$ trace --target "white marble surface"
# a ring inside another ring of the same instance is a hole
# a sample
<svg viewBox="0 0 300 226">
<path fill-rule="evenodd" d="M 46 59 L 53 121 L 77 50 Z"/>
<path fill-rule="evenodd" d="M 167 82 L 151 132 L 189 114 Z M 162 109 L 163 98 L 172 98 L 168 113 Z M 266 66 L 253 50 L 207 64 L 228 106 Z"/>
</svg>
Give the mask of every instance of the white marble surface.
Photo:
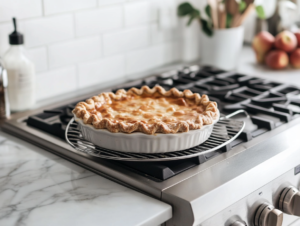
<svg viewBox="0 0 300 226">
<path fill-rule="evenodd" d="M 293 85 L 295 85 L 300 87 L 300 69 L 296 69 L 291 67 L 281 70 L 273 70 L 264 65 L 260 65 L 256 63 L 255 56 L 254 52 L 251 47 L 248 46 L 243 48 L 237 69 L 238 72 L 266 79 L 283 83 L 287 83 Z"/>
<path fill-rule="evenodd" d="M 95 174 L 52 154 L 25 142 L 0 132 L 0 225 L 3 226 L 70 226 L 80 226 L 84 225 L 93 226 L 111 226 L 158 225 L 171 218 L 172 213 L 171 206 L 127 188 Z"/>
</svg>

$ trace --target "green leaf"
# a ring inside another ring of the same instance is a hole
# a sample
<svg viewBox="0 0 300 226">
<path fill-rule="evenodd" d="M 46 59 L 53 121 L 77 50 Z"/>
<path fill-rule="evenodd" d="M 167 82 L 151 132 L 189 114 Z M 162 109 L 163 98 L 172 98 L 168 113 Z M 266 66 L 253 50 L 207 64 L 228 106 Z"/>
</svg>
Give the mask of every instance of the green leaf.
<svg viewBox="0 0 300 226">
<path fill-rule="evenodd" d="M 207 14 L 208 18 L 212 19 L 211 18 L 211 9 L 210 5 L 207 5 L 205 8 L 206 16 Z"/>
<path fill-rule="evenodd" d="M 195 17 L 192 15 L 191 15 L 187 23 L 187 26 L 189 26 L 192 22 Z"/>
<path fill-rule="evenodd" d="M 200 17 L 200 11 L 196 9 L 194 9 L 193 15 L 196 17 Z"/>
<path fill-rule="evenodd" d="M 233 17 L 231 14 L 227 13 L 226 20 L 226 28 L 230 28 L 232 23 Z"/>
<path fill-rule="evenodd" d="M 189 20 L 187 24 L 188 26 L 192 23 L 193 19 L 200 18 L 200 14 L 199 10 L 195 9 L 194 10 L 192 14 L 191 13 Z"/>
<path fill-rule="evenodd" d="M 186 2 L 180 4 L 177 9 L 178 16 L 184 17 L 182 16 L 188 16 L 189 18 L 187 25 L 190 25 L 194 19 L 199 19 L 201 24 L 203 32 L 207 35 L 210 36 L 214 35 L 213 34 L 212 23 L 205 20 L 201 18 L 201 16 L 200 11 L 194 8 L 190 3 Z M 210 17 L 210 7 L 208 6 L 206 6 L 205 10 L 207 15 Z"/>
<path fill-rule="evenodd" d="M 243 0 L 241 0 L 239 4 L 239 12 L 241 12 L 241 13 L 246 9 L 247 5 L 245 1 Z"/>
<path fill-rule="evenodd" d="M 188 27 L 192 22 L 193 20 L 200 17 L 200 13 L 199 10 L 195 9 L 190 3 L 186 2 L 184 3 L 183 3 L 178 6 L 178 10 L 177 11 L 178 15 L 182 17 L 185 16 L 189 16 L 189 19 L 187 23 Z"/>
<path fill-rule="evenodd" d="M 202 26 L 202 30 L 206 35 L 211 37 L 213 35 L 213 31 L 211 23 L 210 23 L 203 19 L 200 19 L 201 24 Z"/>
<path fill-rule="evenodd" d="M 184 3 L 183 3 L 179 5 L 177 10 L 178 16 L 184 17 L 182 16 L 192 15 L 194 11 L 194 8 L 190 3 L 186 2 Z"/>
<path fill-rule="evenodd" d="M 256 6 L 256 10 L 257 16 L 261 19 L 265 19 L 265 13 L 263 8 L 260 4 L 260 6 Z"/>
</svg>

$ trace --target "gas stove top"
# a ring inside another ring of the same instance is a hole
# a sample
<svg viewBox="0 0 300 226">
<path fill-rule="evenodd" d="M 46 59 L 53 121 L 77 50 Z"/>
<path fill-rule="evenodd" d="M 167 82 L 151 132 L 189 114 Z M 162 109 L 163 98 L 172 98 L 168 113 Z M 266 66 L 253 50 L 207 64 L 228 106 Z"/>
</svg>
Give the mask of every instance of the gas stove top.
<svg viewBox="0 0 300 226">
<path fill-rule="evenodd" d="M 262 134 L 296 118 L 300 116 L 300 89 L 295 87 L 245 75 L 204 67 L 200 71 L 196 65 L 192 67 L 168 72 L 158 76 L 138 81 L 112 89 L 113 92 L 120 88 L 127 90 L 132 87 L 140 88 L 144 85 L 151 87 L 158 85 L 162 86 L 167 90 L 174 86 L 180 90 L 189 89 L 196 93 L 207 94 L 210 99 L 217 102 L 221 113 L 228 114 L 236 110 L 244 109 L 251 114 L 250 121 L 244 118 L 247 122 L 247 126 L 238 140 L 232 143 L 233 147 L 242 142 L 246 142 Z M 34 115 L 30 115 L 26 121 L 28 126 L 34 127 L 62 139 L 65 139 L 65 128 L 71 118 L 73 117 L 71 111 L 80 100 L 51 109 L 46 109 L 42 112 Z M 226 151 L 231 149 L 227 147 Z"/>
<path fill-rule="evenodd" d="M 96 158 L 77 151 L 68 146 L 65 141 L 65 129 L 72 116 L 71 112 L 76 103 L 98 93 L 93 93 L 79 98 L 15 116 L 4 124 L 3 129 L 18 136 L 100 174 L 132 188 L 166 201 L 176 206 L 177 199 L 171 196 L 181 196 L 179 191 L 175 191 L 178 186 L 184 185 L 183 181 L 188 181 L 197 175 L 208 173 L 213 169 L 217 169 L 212 176 L 219 178 L 216 184 L 207 181 L 195 180 L 195 187 L 208 183 L 208 187 L 204 193 L 218 185 L 223 181 L 220 177 L 229 161 L 245 162 L 246 158 L 257 158 L 257 161 L 251 160 L 251 164 L 238 168 L 230 177 L 226 176 L 224 182 L 244 173 L 286 149 L 271 137 L 284 132 L 294 125 L 300 124 L 300 88 L 292 86 L 233 72 L 228 72 L 210 67 L 189 66 L 167 72 L 140 80 L 134 81 L 111 88 L 99 91 L 115 91 L 120 88 L 128 89 L 132 87 L 139 88 L 144 85 L 153 86 L 160 85 L 167 89 L 174 87 L 180 90 L 188 89 L 201 94 L 207 94 L 211 100 L 216 101 L 222 114 L 227 115 L 237 110 L 245 109 L 251 117 L 241 116 L 241 115 L 235 117 L 246 122 L 246 127 L 236 140 L 215 152 L 193 158 L 173 161 L 149 162 L 144 163 L 107 160 Z M 262 149 L 267 149 L 260 154 L 248 154 L 251 149 Z M 196 218 L 197 213 L 193 213 L 194 222 L 200 222 Z M 192 195 L 190 195 L 187 202 L 193 200 Z M 202 216 L 202 220 L 208 217 L 209 213 L 206 217 Z M 184 195 L 179 199 L 185 199 Z M 210 213 L 217 211 L 217 208 Z M 273 146 L 278 143 L 278 147 Z"/>
<path fill-rule="evenodd" d="M 152 77 L 113 89 L 114 92 L 121 87 L 127 90 L 132 87 L 140 88 L 144 85 L 151 87 L 158 85 L 163 86 L 166 90 L 175 87 L 180 90 L 189 89 L 196 93 L 207 94 L 211 100 L 216 101 L 220 109 L 222 114 L 228 114 L 236 110 L 244 109 L 251 114 L 251 118 L 241 118 L 238 120 L 245 120 L 247 126 L 240 136 L 235 141 L 221 149 L 213 153 L 191 159 L 175 161 L 171 161 L 152 163 L 124 162 L 120 163 L 138 171 L 142 174 L 158 180 L 164 180 L 202 163 L 223 152 L 227 152 L 233 147 L 243 142 L 246 142 L 299 116 L 300 112 L 300 100 L 291 98 L 300 94 L 300 89 L 240 74 L 214 69 L 209 67 L 205 67 L 200 70 L 196 65 L 178 70 L 167 72 L 155 77 Z M 74 108 L 78 101 L 51 109 L 46 109 L 41 113 L 29 116 L 26 122 L 28 126 L 36 128 L 65 140 L 65 128 L 71 118 L 73 117 L 71 112 Z"/>
</svg>

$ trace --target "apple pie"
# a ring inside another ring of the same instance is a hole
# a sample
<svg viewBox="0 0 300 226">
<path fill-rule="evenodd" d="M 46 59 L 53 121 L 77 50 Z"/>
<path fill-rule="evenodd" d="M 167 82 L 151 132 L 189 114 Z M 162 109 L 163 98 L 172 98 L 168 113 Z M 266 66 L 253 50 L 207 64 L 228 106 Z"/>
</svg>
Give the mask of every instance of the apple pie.
<svg viewBox="0 0 300 226">
<path fill-rule="evenodd" d="M 92 125 L 96 129 L 106 129 L 111 132 L 115 133 L 120 132 L 126 133 L 141 132 L 146 134 L 165 133 L 163 134 L 186 132 L 193 130 L 201 129 L 205 125 L 209 125 L 219 118 L 219 112 L 217 107 L 217 103 L 209 100 L 208 96 L 204 95 L 200 96 L 198 93 L 194 93 L 189 90 L 185 90 L 182 92 L 175 88 L 166 91 L 162 86 L 156 86 L 152 89 L 144 85 L 141 89 L 133 88 L 127 91 L 123 89 L 118 90 L 115 94 L 111 92 L 102 93 L 83 102 L 78 103 L 72 112 L 77 118 L 82 120 L 84 124 Z"/>
</svg>

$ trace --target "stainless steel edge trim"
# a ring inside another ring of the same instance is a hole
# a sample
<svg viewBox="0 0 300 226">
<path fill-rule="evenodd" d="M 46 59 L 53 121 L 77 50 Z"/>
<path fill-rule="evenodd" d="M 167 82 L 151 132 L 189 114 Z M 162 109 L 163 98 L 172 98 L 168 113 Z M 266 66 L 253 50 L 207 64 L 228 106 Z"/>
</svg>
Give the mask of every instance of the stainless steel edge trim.
<svg viewBox="0 0 300 226">
<path fill-rule="evenodd" d="M 194 225 L 199 224 L 228 206 L 249 194 L 255 190 L 279 176 L 293 167 L 297 166 L 300 162 L 300 142 L 297 138 L 297 133 L 300 129 L 300 123 L 285 132 L 271 138 L 257 146 L 255 146 L 230 157 L 225 159 L 217 164 L 163 191 L 162 200 L 172 204 L 172 202 L 189 203 L 192 207 L 193 214 L 195 219 Z M 180 205 L 176 204 L 178 209 L 174 208 L 174 216 L 167 225 L 189 225 L 177 218 Z M 215 179 L 210 180 L 211 176 Z M 276 167 L 280 163 L 280 167 Z"/>
</svg>

